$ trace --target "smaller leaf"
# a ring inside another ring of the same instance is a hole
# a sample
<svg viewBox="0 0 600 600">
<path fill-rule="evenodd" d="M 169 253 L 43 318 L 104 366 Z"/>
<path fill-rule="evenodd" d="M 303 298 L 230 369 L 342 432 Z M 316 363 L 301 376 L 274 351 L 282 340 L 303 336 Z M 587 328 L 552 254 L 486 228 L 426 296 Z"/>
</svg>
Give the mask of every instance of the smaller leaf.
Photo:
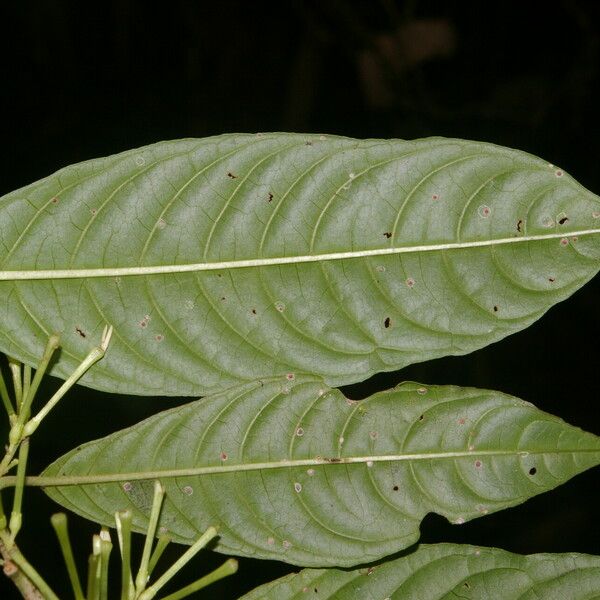
<svg viewBox="0 0 600 600">
<path fill-rule="evenodd" d="M 232 554 L 275 559 L 305 566 L 351 566 L 373 561 L 414 544 L 418 540 L 420 522 L 428 512 L 435 512 L 458 524 L 520 503 L 563 482 L 600 462 L 600 439 L 539 410 L 522 400 L 497 392 L 448 386 L 429 386 L 407 383 L 359 402 L 346 399 L 341 392 L 290 374 L 289 379 L 271 379 L 250 384 L 159 414 L 135 426 L 76 449 L 52 464 L 38 481 L 57 502 L 100 523 L 111 523 L 115 510 L 131 509 L 137 530 L 146 530 L 152 496 L 152 479 L 160 479 L 167 492 L 160 523 L 177 542 L 191 543 L 210 525 L 219 525 L 218 550 Z"/>
<path fill-rule="evenodd" d="M 422 545 L 415 551 L 399 558 L 370 567 L 351 570 L 327 569 L 305 569 L 298 573 L 289 575 L 264 585 L 243 596 L 240 600 L 282 600 L 305 598 L 340 600 L 375 600 L 444 598 L 522 600 L 574 600 L 600 597 L 600 557 L 574 553 L 562 554 L 538 554 L 523 556 L 492 548 L 481 548 L 465 545 L 439 544 L 435 545 Z"/>
</svg>

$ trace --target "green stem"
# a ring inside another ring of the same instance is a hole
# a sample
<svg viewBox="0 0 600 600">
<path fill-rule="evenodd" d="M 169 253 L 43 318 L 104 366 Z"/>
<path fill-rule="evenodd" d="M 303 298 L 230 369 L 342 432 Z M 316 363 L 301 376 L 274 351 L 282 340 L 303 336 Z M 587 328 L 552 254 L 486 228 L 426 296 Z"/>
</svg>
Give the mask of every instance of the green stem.
<svg viewBox="0 0 600 600">
<path fill-rule="evenodd" d="M 92 544 L 92 553 L 89 557 L 88 562 L 88 570 L 87 591 L 86 600 L 99 600 L 100 590 L 101 564 L 101 543 L 100 536 L 94 534 Z"/>
<path fill-rule="evenodd" d="M 41 359 L 37 367 L 33 380 L 26 393 L 24 392 L 23 404 L 19 416 L 19 420 L 23 426 L 29 417 L 31 405 L 34 399 L 42 379 L 46 372 L 47 368 L 54 353 L 58 349 L 60 339 L 58 335 L 54 334 L 49 338 L 45 349 Z"/>
<path fill-rule="evenodd" d="M 147 589 L 139 596 L 139 600 L 151 600 L 189 561 L 217 535 L 217 531 L 215 527 L 209 527 L 206 531 L 179 559 L 151 586 Z"/>
<path fill-rule="evenodd" d="M 51 516 L 51 523 L 56 533 L 63 556 L 74 595 L 75 600 L 85 600 L 83 593 L 74 558 L 68 531 L 68 523 L 66 513 L 57 513 Z"/>
<path fill-rule="evenodd" d="M 203 577 L 173 593 L 167 596 L 162 598 L 162 600 L 180 600 L 205 587 L 236 572 L 238 568 L 238 561 L 234 559 L 229 559 L 215 570 Z"/>
<path fill-rule="evenodd" d="M 0 494 L 0 530 L 2 530 L 6 529 L 7 525 L 7 521 L 4 509 L 1 493 Z"/>
<path fill-rule="evenodd" d="M 17 412 L 19 412 L 22 400 L 22 390 L 21 367 L 21 363 L 18 361 L 9 357 L 9 367 L 11 371 L 16 402 Z"/>
<path fill-rule="evenodd" d="M 23 411 L 23 406 L 28 395 L 31 383 L 31 373 L 32 371 L 30 365 L 23 365 L 23 383 L 22 398 L 22 402 L 21 411 Z"/>
<path fill-rule="evenodd" d="M 130 600 L 134 594 L 133 582 L 131 568 L 131 532 L 132 516 L 131 511 L 127 510 L 115 513 L 115 517 L 119 546 L 121 554 L 121 600 Z"/>
<path fill-rule="evenodd" d="M 92 349 L 89 353 L 75 370 L 46 404 L 24 427 L 23 432 L 24 437 L 30 436 L 37 428 L 41 422 L 60 400 L 70 389 L 89 369 L 93 365 L 104 357 L 107 348 L 109 344 L 113 329 L 112 326 L 104 329 L 100 345 Z"/>
<path fill-rule="evenodd" d="M 151 551 L 155 535 L 164 496 L 164 489 L 159 481 L 154 481 L 154 493 L 152 507 L 141 560 L 139 570 L 135 580 L 136 592 L 139 594 L 145 590 L 149 577 L 149 573 L 148 569 Z"/>
<path fill-rule="evenodd" d="M 51 589 L 41 576 L 27 560 L 14 544 L 8 535 L 6 531 L 0 531 L 0 538 L 10 558 L 19 568 L 43 596 L 44 600 L 59 600 L 58 596 Z"/>
<path fill-rule="evenodd" d="M 100 600 L 108 600 L 108 575 L 109 559 L 112 548 L 112 544 L 110 540 L 110 536 L 107 529 L 103 528 L 100 534 L 101 546 L 101 564 L 99 586 L 99 592 Z"/>
<path fill-rule="evenodd" d="M 148 567 L 148 577 L 152 577 L 151 576 L 158 561 L 171 540 L 170 536 L 166 534 L 161 534 L 158 539 L 157 543 L 150 559 Z"/>
<path fill-rule="evenodd" d="M 0 367 L 0 397 L 10 419 L 15 413 L 8 391 L 4 377 Z"/>
<path fill-rule="evenodd" d="M 14 494 L 13 507 L 9 523 L 9 528 L 13 542 L 21 527 L 22 521 L 22 503 L 29 447 L 29 439 L 24 439 L 19 446 L 19 455 L 17 469 L 17 482 Z"/>
</svg>

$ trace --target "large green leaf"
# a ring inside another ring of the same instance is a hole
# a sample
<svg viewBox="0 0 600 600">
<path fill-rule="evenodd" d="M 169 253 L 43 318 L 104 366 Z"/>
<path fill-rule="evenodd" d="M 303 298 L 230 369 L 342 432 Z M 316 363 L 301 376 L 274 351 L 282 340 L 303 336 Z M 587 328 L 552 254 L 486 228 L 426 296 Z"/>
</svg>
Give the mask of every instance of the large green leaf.
<svg viewBox="0 0 600 600">
<path fill-rule="evenodd" d="M 299 600 L 303 598 L 338 600 L 440 600 L 444 599 L 515 600 L 588 600 L 600 597 L 600 557 L 574 553 L 562 554 L 538 554 L 523 556 L 496 549 L 451 544 L 421 545 L 414 553 L 372 567 L 353 570 L 323 569 L 306 569 L 296 574 L 289 575 L 260 587 L 246 595 L 240 600 Z"/>
<path fill-rule="evenodd" d="M 292 388 L 286 380 L 268 380 L 243 386 L 157 415 L 133 427 L 75 449 L 51 465 L 42 476 L 29 481 L 44 486 L 51 497 L 68 508 L 101 523 L 110 524 L 115 510 L 132 508 L 137 529 L 144 530 L 152 496 L 152 478 L 162 479 L 168 494 L 161 522 L 179 542 L 190 543 L 211 524 L 220 526 L 219 550 L 227 553 L 277 559 L 306 566 L 351 565 L 375 560 L 412 544 L 418 539 L 420 521 L 428 512 L 436 512 L 458 524 L 516 504 L 556 486 L 600 461 L 600 438 L 577 429 L 519 399 L 496 392 L 454 387 L 432 387 L 408 383 L 360 402 L 348 401 L 339 390 L 330 390 L 314 381 L 297 381 Z"/>
<path fill-rule="evenodd" d="M 236 135 L 162 143 L 70 167 L 0 199 L 0 350 L 34 364 L 50 332 L 63 332 L 63 351 L 53 373 L 65 376 L 97 340 L 106 321 L 116 327 L 109 355 L 84 378 L 84 383 L 103 389 L 142 394 L 204 395 L 245 381 L 293 372 L 315 373 L 332 386 L 354 382 L 377 372 L 444 355 L 467 353 L 524 328 L 591 278 L 600 268 L 600 201 L 560 169 L 527 154 L 487 144 L 439 138 L 410 141 L 378 141 L 296 134 Z"/>
</svg>

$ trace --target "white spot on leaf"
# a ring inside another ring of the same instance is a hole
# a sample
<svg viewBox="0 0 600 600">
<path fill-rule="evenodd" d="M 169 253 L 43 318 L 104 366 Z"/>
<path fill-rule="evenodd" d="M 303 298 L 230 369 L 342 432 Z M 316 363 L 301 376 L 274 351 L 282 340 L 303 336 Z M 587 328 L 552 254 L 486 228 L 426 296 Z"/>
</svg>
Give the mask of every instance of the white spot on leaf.
<svg viewBox="0 0 600 600">
<path fill-rule="evenodd" d="M 491 209 L 489 206 L 485 205 L 481 205 L 478 209 L 478 213 L 480 217 L 484 218 L 488 218 L 491 214 Z"/>
</svg>

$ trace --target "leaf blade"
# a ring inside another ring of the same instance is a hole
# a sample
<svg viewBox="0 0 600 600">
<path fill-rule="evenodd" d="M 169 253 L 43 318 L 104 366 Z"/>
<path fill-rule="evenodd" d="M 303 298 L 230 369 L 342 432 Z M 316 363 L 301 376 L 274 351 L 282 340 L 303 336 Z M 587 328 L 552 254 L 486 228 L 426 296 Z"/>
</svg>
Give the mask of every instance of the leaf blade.
<svg viewBox="0 0 600 600">
<path fill-rule="evenodd" d="M 600 257 L 600 201 L 555 167 L 526 154 L 488 144 L 436 138 L 412 142 L 367 140 L 271 133 L 260 137 L 241 135 L 163 143 L 76 165 L 0 199 L 0 231 L 5 250 L 0 267 L 0 279 L 26 277 L 24 281 L 0 281 L 0 301 L 5 319 L 0 332 L 0 349 L 33 365 L 43 339 L 55 331 L 63 332 L 63 351 L 53 373 L 64 377 L 89 348 L 89 342 L 107 322 L 115 325 L 115 338 L 107 357 L 83 382 L 101 389 L 140 394 L 202 395 L 258 378 L 294 372 L 316 373 L 332 386 L 358 381 L 378 372 L 449 354 L 465 354 L 530 325 L 555 303 L 567 297 L 598 272 Z"/>
<path fill-rule="evenodd" d="M 457 524 L 521 503 L 529 497 L 548 490 L 600 462 L 600 440 L 511 396 L 476 389 L 405 384 L 356 404 L 345 399 L 339 391 L 326 389 L 320 382 L 301 380 L 286 392 L 286 381 L 265 379 L 155 416 L 137 425 L 69 453 L 50 466 L 38 481 L 57 502 L 98 522 L 109 522 L 115 510 L 132 509 L 137 529 L 143 530 L 151 500 L 151 483 L 143 478 L 159 478 L 168 492 L 162 524 L 176 540 L 190 544 L 208 525 L 220 525 L 219 549 L 223 552 L 275 559 L 310 566 L 336 565 L 347 566 L 378 559 L 413 544 L 418 538 L 420 521 L 428 512 L 437 512 Z"/>
<path fill-rule="evenodd" d="M 240 600 L 286 600 L 307 593 L 323 599 L 350 600 L 368 598 L 416 597 L 425 598 L 456 596 L 483 600 L 492 597 L 511 599 L 547 598 L 558 599 L 564 598 L 583 599 L 597 596 L 600 592 L 600 557 L 581 554 L 536 554 L 523 556 L 497 549 L 451 544 L 420 545 L 414 552 L 372 567 L 352 570 L 324 569 L 305 569 L 261 586 L 243 596 Z"/>
</svg>

